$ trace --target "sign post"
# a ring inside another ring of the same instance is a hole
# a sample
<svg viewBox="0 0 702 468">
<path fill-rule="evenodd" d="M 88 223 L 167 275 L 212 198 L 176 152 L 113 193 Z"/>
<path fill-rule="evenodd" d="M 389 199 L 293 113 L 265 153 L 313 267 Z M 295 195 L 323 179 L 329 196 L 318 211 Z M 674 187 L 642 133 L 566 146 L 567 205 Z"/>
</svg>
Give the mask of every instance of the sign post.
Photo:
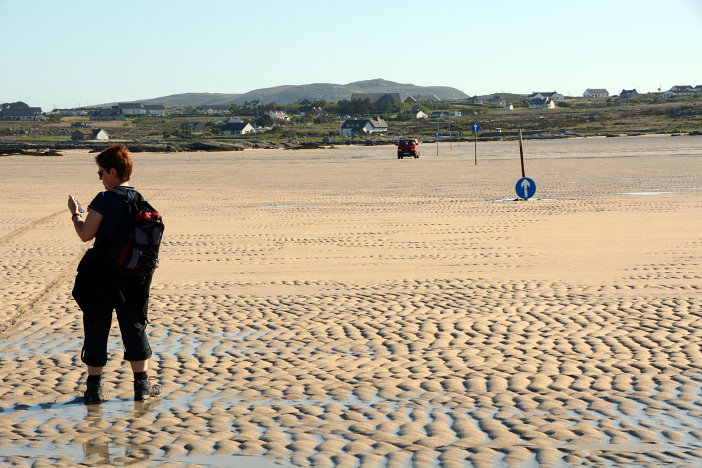
<svg viewBox="0 0 702 468">
<path fill-rule="evenodd" d="M 520 129 L 519 134 L 519 139 L 520 155 L 522 178 L 518 180 L 515 186 L 515 190 L 518 197 L 522 199 L 527 200 L 532 197 L 533 197 L 536 191 L 536 186 L 535 182 L 531 179 L 525 176 L 525 171 L 523 150 L 522 139 L 522 133 Z"/>
<path fill-rule="evenodd" d="M 477 165 L 477 141 L 478 133 L 480 130 L 480 126 L 478 123 L 474 123 L 473 125 L 472 123 L 471 129 L 474 133 L 475 140 L 474 142 L 475 150 L 475 154 L 474 158 L 475 162 L 475 165 Z"/>
<path fill-rule="evenodd" d="M 439 119 L 437 119 L 437 123 L 436 142 L 436 155 L 438 158 L 439 154 L 439 134 L 440 136 L 439 127 L 439 123 L 440 123 Z"/>
<path fill-rule="evenodd" d="M 520 128 L 519 133 L 519 142 L 520 154 L 521 166 L 522 178 L 527 177 L 525 176 L 524 159 L 522 141 L 522 133 Z"/>
<path fill-rule="evenodd" d="M 450 149 L 452 149 L 452 140 L 451 125 L 451 121 L 450 116 L 449 114 L 448 121 L 448 127 L 449 135 Z"/>
</svg>

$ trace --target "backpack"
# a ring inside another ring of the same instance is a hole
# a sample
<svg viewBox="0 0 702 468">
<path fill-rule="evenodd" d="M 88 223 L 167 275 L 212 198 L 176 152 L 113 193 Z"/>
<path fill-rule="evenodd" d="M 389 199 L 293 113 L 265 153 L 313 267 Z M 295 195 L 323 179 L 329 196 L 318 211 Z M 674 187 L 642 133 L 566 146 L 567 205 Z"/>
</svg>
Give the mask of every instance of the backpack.
<svg viewBox="0 0 702 468">
<path fill-rule="evenodd" d="M 128 207 L 130 224 L 119 231 L 112 239 L 109 251 L 110 262 L 116 271 L 127 277 L 144 278 L 152 274 L 158 266 L 158 254 L 164 228 L 164 224 L 161 216 L 136 190 L 122 190 L 117 187 L 109 191 L 120 197 Z"/>
</svg>

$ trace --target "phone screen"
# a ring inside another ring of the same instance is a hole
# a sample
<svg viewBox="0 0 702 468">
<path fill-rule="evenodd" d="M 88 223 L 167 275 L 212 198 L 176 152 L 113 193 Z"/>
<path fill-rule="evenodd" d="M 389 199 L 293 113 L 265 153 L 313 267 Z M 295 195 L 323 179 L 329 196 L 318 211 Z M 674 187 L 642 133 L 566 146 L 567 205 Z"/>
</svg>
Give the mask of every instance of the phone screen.
<svg viewBox="0 0 702 468">
<path fill-rule="evenodd" d="M 76 205 L 77 208 L 80 213 L 84 213 L 84 210 L 80 203 L 74 198 L 76 197 L 71 196 L 71 197 Z"/>
</svg>

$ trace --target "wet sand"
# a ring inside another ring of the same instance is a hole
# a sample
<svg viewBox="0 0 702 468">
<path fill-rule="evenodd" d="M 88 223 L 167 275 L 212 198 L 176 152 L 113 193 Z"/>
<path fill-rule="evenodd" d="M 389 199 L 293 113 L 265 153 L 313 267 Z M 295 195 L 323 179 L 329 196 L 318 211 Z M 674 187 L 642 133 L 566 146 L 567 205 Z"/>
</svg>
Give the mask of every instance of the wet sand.
<svg viewBox="0 0 702 468">
<path fill-rule="evenodd" d="M 101 188 L 91 154 L 77 150 L 62 157 L 7 157 L 0 159 L 2 185 L 0 234 L 0 464 L 22 466 L 128 464 L 179 466 L 190 464 L 222 466 L 562 466 L 578 464 L 609 466 L 699 465 L 702 455 L 702 294 L 700 290 L 702 247 L 702 137 L 649 136 L 525 142 L 526 172 L 537 184 L 536 200 L 515 201 L 515 183 L 521 176 L 517 142 L 479 143 L 476 167 L 471 143 L 433 145 L 424 143 L 420 159 L 396 160 L 392 147 L 346 147 L 307 151 L 251 150 L 229 153 L 135 154 L 134 185 L 163 213 L 167 229 L 152 292 L 150 337 L 154 353 L 152 372 L 164 386 L 164 398 L 149 404 L 131 402 L 131 375 L 114 322 L 103 386 L 110 401 L 93 408 L 81 404 L 85 373 L 79 358 L 82 341 L 81 313 L 70 297 L 77 262 L 85 248 L 73 231 L 65 205 L 68 191 L 86 204 Z"/>
</svg>

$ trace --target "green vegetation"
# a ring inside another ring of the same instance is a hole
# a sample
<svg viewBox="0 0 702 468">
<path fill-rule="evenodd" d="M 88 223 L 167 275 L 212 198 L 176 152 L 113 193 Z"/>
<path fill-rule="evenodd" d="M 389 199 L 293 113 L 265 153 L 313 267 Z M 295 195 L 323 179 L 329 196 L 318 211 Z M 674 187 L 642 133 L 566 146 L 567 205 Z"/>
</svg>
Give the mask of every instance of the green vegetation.
<svg viewBox="0 0 702 468">
<path fill-rule="evenodd" d="M 512 138 L 519 129 L 526 135 L 566 133 L 586 136 L 623 134 L 701 132 L 702 128 L 702 95 L 665 99 L 657 95 L 646 95 L 643 99 L 627 102 L 610 99 L 571 98 L 558 102 L 555 109 L 528 109 L 527 96 L 511 95 L 507 102 L 515 107 L 511 111 L 495 104 L 487 105 L 470 104 L 464 101 L 433 103 L 394 103 L 383 102 L 373 106 L 368 100 L 350 102 L 304 101 L 298 104 L 282 105 L 271 103 L 256 107 L 231 105 L 229 115 L 206 116 L 196 112 L 193 108 L 169 109 L 170 115 L 163 117 L 140 116 L 128 117 L 126 121 L 90 121 L 85 117 L 65 117 L 53 116 L 42 122 L 0 121 L 0 143 L 40 143 L 69 142 L 76 122 L 83 122 L 86 126 L 103 128 L 109 135 L 111 141 L 129 141 L 175 143 L 205 140 L 233 141 L 248 140 L 264 140 L 274 142 L 297 142 L 312 141 L 335 142 L 346 141 L 340 134 L 341 124 L 348 118 L 382 118 L 388 123 L 388 132 L 380 137 L 393 138 L 402 135 L 410 135 L 433 140 L 435 132 L 459 132 L 466 137 L 473 122 L 480 123 L 484 138 Z M 254 135 L 220 136 L 222 121 L 233 115 L 264 130 Z M 460 116 L 443 117 L 439 119 L 416 119 L 404 111 L 421 110 L 429 115 L 434 111 L 449 113 L 461 112 Z M 266 113 L 273 110 L 283 110 L 291 117 L 289 122 L 271 119 Z M 201 124 L 193 128 L 194 121 Z"/>
</svg>

